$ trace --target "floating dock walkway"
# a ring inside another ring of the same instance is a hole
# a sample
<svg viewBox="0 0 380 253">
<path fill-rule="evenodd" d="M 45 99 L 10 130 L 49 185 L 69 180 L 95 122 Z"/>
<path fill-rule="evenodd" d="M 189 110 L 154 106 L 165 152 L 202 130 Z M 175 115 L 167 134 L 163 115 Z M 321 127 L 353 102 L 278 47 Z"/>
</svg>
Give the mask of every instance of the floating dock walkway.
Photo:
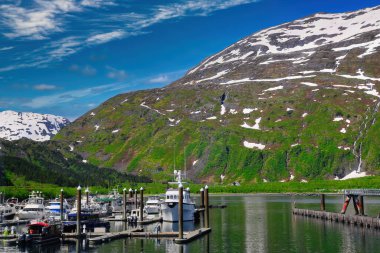
<svg viewBox="0 0 380 253">
<path fill-rule="evenodd" d="M 349 215 L 331 212 L 313 210 L 303 209 L 294 208 L 292 212 L 294 216 L 295 215 L 303 216 L 313 218 L 335 222 L 337 222 L 347 224 L 351 224 L 363 227 L 369 228 L 380 229 L 380 218 L 376 218 L 372 217 L 355 215 Z"/>
</svg>

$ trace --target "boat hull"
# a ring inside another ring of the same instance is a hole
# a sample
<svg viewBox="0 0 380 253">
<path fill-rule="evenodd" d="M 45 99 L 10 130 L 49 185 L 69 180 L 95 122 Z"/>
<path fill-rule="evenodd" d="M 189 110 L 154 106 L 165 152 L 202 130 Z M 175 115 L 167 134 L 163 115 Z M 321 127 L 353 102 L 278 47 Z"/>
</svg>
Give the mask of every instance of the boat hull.
<svg viewBox="0 0 380 253">
<path fill-rule="evenodd" d="M 28 212 L 22 211 L 17 214 L 18 219 L 23 220 L 40 219 L 46 218 L 45 217 L 45 212 L 31 211 L 26 211 Z"/>
<path fill-rule="evenodd" d="M 172 222 L 178 222 L 178 203 L 174 202 L 166 202 L 161 205 L 161 209 L 163 220 L 163 221 Z M 192 204 L 183 203 L 183 221 L 193 221 L 194 219 L 195 206 Z"/>
</svg>

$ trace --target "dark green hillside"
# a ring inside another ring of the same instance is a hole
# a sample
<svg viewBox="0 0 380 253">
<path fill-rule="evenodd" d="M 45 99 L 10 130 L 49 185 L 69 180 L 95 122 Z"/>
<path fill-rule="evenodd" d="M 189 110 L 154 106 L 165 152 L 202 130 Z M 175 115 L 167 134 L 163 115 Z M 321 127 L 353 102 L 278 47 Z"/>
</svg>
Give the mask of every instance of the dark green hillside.
<svg viewBox="0 0 380 253">
<path fill-rule="evenodd" d="M 120 182 L 142 180 L 135 177 L 128 176 L 110 169 L 103 168 L 101 170 L 94 165 L 83 163 L 82 158 L 74 154 L 63 156 L 58 147 L 57 143 L 49 142 L 40 143 L 25 139 L 11 142 L 2 140 L 0 143 L 0 163 L 1 185 L 13 185 L 13 181 L 19 179 L 43 183 L 48 183 L 65 186 L 92 185 L 106 186 Z"/>
</svg>

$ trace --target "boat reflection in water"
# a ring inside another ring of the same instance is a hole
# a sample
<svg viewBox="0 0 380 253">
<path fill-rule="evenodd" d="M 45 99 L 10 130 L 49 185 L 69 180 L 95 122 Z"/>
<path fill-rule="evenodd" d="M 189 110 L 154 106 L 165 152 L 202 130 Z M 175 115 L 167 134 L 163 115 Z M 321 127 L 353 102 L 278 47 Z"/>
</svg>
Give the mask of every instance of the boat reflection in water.
<svg viewBox="0 0 380 253">
<path fill-rule="evenodd" d="M 162 226 L 161 229 L 162 232 L 178 232 L 178 223 L 168 222 L 162 222 L 161 225 Z M 191 231 L 195 230 L 195 226 L 193 221 L 185 221 L 187 222 L 183 222 L 183 230 L 186 231 Z"/>
</svg>

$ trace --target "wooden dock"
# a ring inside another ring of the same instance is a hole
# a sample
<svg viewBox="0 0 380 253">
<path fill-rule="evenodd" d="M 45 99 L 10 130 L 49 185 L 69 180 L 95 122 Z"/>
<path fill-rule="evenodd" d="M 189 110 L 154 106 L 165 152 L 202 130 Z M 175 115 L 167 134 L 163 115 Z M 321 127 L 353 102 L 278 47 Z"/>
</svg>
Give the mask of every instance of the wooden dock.
<svg viewBox="0 0 380 253">
<path fill-rule="evenodd" d="M 297 215 L 307 217 L 318 219 L 346 224 L 351 224 L 367 228 L 380 229 L 380 218 L 356 215 L 349 215 L 337 213 L 322 211 L 303 209 L 294 208 L 292 211 L 293 215 Z"/>
<path fill-rule="evenodd" d="M 211 232 L 211 228 L 200 228 L 202 229 L 195 230 L 184 234 L 184 238 L 182 239 L 178 239 L 178 238 L 174 240 L 175 243 L 180 244 L 184 244 L 194 240 L 210 232 Z"/>
<path fill-rule="evenodd" d="M 120 232 L 102 233 L 101 235 L 95 234 L 87 234 L 91 237 L 89 238 L 88 239 L 89 243 L 93 243 L 94 244 L 107 242 L 113 240 L 122 238 L 131 237 L 132 232 L 133 233 L 140 232 L 143 230 L 141 228 L 137 228 L 135 229 L 127 230 Z"/>
<path fill-rule="evenodd" d="M 0 222 L 0 227 L 11 226 L 15 226 L 13 225 L 17 226 L 21 224 L 25 224 L 29 223 L 30 220 L 7 220 L 3 221 L 1 224 Z"/>
</svg>

